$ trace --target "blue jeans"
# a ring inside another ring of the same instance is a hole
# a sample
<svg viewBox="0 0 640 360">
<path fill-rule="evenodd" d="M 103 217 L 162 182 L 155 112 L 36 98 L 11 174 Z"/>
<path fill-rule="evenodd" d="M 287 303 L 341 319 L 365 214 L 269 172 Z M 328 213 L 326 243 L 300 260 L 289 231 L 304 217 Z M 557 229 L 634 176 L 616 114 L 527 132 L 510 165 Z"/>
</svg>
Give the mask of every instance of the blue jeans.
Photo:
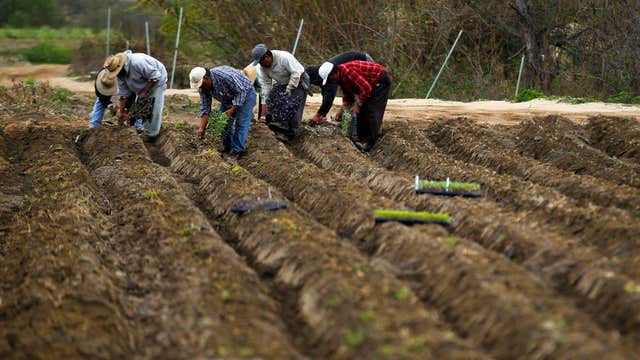
<svg viewBox="0 0 640 360">
<path fill-rule="evenodd" d="M 233 116 L 229 118 L 223 136 L 223 144 L 225 151 L 229 150 L 241 153 L 246 151 L 245 145 L 253 113 L 253 109 L 256 102 L 256 93 L 252 87 L 248 92 L 246 98 L 245 103 L 239 107 Z M 221 104 L 218 110 L 222 112 L 227 110 L 232 106 Z"/>
<path fill-rule="evenodd" d="M 94 128 L 101 125 L 104 115 L 106 108 L 98 98 L 97 98 L 92 111 L 91 116 L 90 124 L 90 128 Z M 142 127 L 142 123 L 141 119 L 137 119 L 135 123 L 136 128 L 140 129 Z"/>
</svg>

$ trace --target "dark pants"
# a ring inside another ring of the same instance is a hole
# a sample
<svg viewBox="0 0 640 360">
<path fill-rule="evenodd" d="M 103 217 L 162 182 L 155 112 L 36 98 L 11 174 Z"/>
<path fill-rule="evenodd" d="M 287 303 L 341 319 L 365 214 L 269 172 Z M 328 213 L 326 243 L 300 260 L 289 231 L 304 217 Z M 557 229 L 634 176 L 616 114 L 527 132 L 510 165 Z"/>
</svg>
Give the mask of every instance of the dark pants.
<svg viewBox="0 0 640 360">
<path fill-rule="evenodd" d="M 370 97 L 365 100 L 357 117 L 357 133 L 359 141 L 364 142 L 372 146 L 376 143 L 381 134 L 381 126 L 383 118 L 390 92 L 392 79 L 385 70 L 380 76 L 380 78 L 372 90 Z"/>
<path fill-rule="evenodd" d="M 274 131 L 281 132 L 291 137 L 297 134 L 300 128 L 305 104 L 306 100 L 307 92 L 301 84 L 289 94 L 291 95 L 285 95 L 286 85 L 274 85 L 267 101 L 268 113 L 266 117 L 267 125 Z"/>
</svg>

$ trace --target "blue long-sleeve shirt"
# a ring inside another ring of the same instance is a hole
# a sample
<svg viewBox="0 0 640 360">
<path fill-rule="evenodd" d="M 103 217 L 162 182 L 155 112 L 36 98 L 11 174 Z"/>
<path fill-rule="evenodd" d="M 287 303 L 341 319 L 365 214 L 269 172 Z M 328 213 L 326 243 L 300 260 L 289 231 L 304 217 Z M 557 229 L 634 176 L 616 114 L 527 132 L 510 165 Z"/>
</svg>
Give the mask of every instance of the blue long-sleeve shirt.
<svg viewBox="0 0 640 360">
<path fill-rule="evenodd" d="M 118 94 L 120 98 L 127 97 L 133 92 L 138 96 L 144 89 L 149 81 L 154 81 L 155 85 L 151 90 L 166 84 L 168 78 L 166 68 L 161 62 L 154 58 L 143 53 L 132 53 L 129 49 L 125 53 L 127 57 L 124 64 L 124 76 L 118 76 Z"/>
<path fill-rule="evenodd" d="M 200 116 L 209 115 L 211 111 L 212 98 L 214 98 L 222 104 L 229 105 L 241 106 L 245 103 L 249 90 L 254 88 L 251 82 L 244 74 L 238 70 L 228 66 L 219 66 L 208 70 L 212 80 L 212 85 L 210 89 L 199 88 L 200 100 Z"/>
</svg>

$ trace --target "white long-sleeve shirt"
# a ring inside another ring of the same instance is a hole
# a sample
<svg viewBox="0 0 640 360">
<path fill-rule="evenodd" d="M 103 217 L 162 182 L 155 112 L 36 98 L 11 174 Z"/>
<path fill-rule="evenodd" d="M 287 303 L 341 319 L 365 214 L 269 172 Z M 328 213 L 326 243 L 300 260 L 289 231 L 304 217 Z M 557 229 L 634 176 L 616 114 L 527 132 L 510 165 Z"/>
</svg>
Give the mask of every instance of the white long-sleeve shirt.
<svg viewBox="0 0 640 360">
<path fill-rule="evenodd" d="M 298 87 L 301 77 L 304 72 L 304 68 L 296 58 L 289 52 L 278 50 L 271 50 L 273 57 L 273 61 L 270 67 L 261 67 L 259 73 L 262 98 L 267 99 L 272 87 L 272 81 L 275 81 L 279 84 L 287 84 L 287 89 L 292 90 Z"/>
<path fill-rule="evenodd" d="M 128 97 L 132 91 L 137 95 L 143 91 L 149 81 L 155 81 L 155 85 L 151 90 L 166 84 L 168 78 L 166 68 L 161 62 L 154 58 L 143 53 L 133 53 L 129 50 L 125 52 L 127 58 L 123 67 L 126 73 L 125 77 L 118 77 L 118 93 L 119 97 Z"/>
</svg>

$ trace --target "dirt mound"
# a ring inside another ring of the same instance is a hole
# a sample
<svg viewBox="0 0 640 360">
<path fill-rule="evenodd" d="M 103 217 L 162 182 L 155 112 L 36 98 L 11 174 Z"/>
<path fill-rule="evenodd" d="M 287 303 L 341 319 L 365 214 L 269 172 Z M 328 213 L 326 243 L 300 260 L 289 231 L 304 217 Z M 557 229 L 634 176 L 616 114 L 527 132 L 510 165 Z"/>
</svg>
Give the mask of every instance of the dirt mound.
<svg viewBox="0 0 640 360">
<path fill-rule="evenodd" d="M 426 136 L 443 151 L 459 160 L 476 164 L 503 174 L 512 175 L 534 183 L 555 189 L 578 201 L 592 202 L 602 206 L 614 206 L 631 211 L 636 215 L 640 214 L 640 190 L 630 186 L 620 185 L 613 182 L 588 175 L 577 175 L 572 172 L 559 169 L 519 154 L 516 145 L 518 139 L 510 136 L 511 130 L 507 128 L 479 124 L 464 118 L 439 120 L 431 123 L 424 128 Z"/>
<path fill-rule="evenodd" d="M 640 124 L 636 119 L 632 118 L 608 117 L 601 116 L 590 118 L 586 127 L 590 137 L 590 141 L 591 145 L 605 152 L 610 156 L 628 160 L 636 164 L 640 164 Z"/>
<path fill-rule="evenodd" d="M 636 187 L 640 187 L 640 165 L 631 164 L 611 157 L 601 151 L 590 146 L 589 133 L 585 129 L 565 118 L 553 116 L 542 118 L 535 118 L 519 125 L 514 128 L 514 135 L 517 140 L 517 148 L 525 155 L 542 162 L 550 164 L 558 168 L 572 172 L 579 175 L 587 174 L 620 184 L 625 184 Z"/>
</svg>

